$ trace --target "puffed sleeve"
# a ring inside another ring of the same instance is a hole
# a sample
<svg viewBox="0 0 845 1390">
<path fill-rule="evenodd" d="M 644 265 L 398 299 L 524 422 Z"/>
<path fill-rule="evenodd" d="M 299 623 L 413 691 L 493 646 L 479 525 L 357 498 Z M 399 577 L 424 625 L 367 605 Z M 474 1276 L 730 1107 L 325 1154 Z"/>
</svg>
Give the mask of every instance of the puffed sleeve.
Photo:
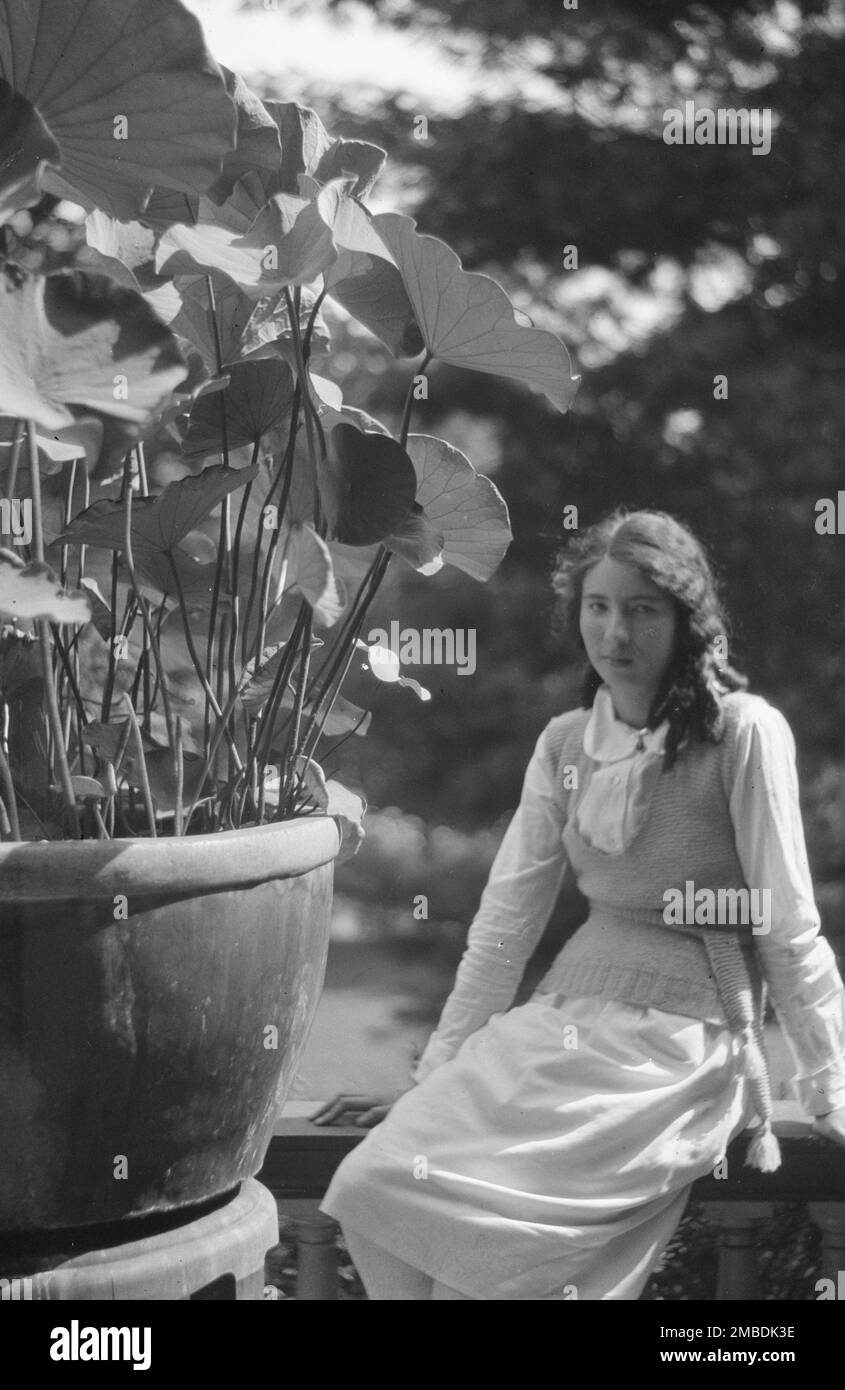
<svg viewBox="0 0 845 1390">
<path fill-rule="evenodd" d="M 520 802 L 496 854 L 480 904 L 469 929 L 466 948 L 457 971 L 455 983 L 438 1024 L 412 1074 L 415 1082 L 420 1082 L 436 1067 L 453 1057 L 464 1040 L 483 1025 L 495 1013 L 505 1011 L 511 1005 L 529 957 L 542 934 L 563 881 L 567 859 L 561 839 L 565 817 L 554 795 L 554 765 L 548 742 L 549 725 L 539 737 L 525 774 Z"/>
<path fill-rule="evenodd" d="M 737 762 L 730 802 L 738 855 L 748 887 L 771 889 L 771 930 L 753 937 L 778 1021 L 784 1034 L 796 1068 L 795 1089 L 801 1103 L 810 1115 L 820 1115 L 845 1104 L 845 991 L 831 946 L 819 933 L 820 921 L 815 903 L 800 812 L 794 738 L 782 714 L 762 699 L 754 699 L 738 732 Z"/>
</svg>

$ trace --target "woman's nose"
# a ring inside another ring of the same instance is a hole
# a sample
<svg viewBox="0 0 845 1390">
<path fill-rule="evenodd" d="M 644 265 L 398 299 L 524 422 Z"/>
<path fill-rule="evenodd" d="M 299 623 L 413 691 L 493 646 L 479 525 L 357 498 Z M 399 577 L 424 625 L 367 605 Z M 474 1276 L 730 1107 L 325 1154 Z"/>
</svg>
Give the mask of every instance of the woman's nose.
<svg viewBox="0 0 845 1390">
<path fill-rule="evenodd" d="M 622 645 L 627 643 L 629 636 L 628 624 L 624 614 L 619 611 L 611 611 L 606 630 L 606 638 L 612 642 Z"/>
</svg>

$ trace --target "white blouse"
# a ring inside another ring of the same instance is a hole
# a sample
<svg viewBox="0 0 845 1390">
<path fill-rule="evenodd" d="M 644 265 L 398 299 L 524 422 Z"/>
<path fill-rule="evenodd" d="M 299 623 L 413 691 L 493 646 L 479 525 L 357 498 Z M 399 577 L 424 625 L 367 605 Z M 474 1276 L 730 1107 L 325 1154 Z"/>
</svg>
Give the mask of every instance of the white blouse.
<svg viewBox="0 0 845 1390">
<path fill-rule="evenodd" d="M 580 801 L 576 815 L 578 831 L 590 845 L 609 854 L 622 852 L 636 836 L 647 808 L 644 775 L 647 765 L 662 758 L 668 726 L 667 720 L 656 731 L 637 730 L 617 719 L 614 713 L 609 691 L 602 686 L 596 693 L 593 709 L 584 733 L 584 750 L 597 764 Z"/>
<path fill-rule="evenodd" d="M 845 990 L 830 944 L 821 936 L 800 815 L 794 739 L 785 718 L 765 701 L 754 701 L 738 730 L 736 777 L 729 802 L 738 856 L 746 882 L 771 885 L 772 930 L 753 938 L 774 1007 L 796 1067 L 795 1093 L 808 1113 L 816 1116 L 845 1105 Z M 468 935 L 467 946 L 441 1017 L 412 1075 L 417 1082 L 456 1053 L 462 1042 L 493 1015 L 510 1008 L 526 963 L 543 932 L 563 881 L 568 859 L 562 842 L 563 820 L 554 797 L 553 770 L 543 731 L 525 773 L 521 801 L 505 833 Z M 578 830 L 591 844 L 610 853 L 622 852 L 635 834 L 644 811 L 643 772 L 652 760 L 662 757 L 667 724 L 653 731 L 636 731 L 615 717 L 607 688 L 599 689 L 584 735 L 584 748 L 595 765 L 578 807 Z"/>
</svg>

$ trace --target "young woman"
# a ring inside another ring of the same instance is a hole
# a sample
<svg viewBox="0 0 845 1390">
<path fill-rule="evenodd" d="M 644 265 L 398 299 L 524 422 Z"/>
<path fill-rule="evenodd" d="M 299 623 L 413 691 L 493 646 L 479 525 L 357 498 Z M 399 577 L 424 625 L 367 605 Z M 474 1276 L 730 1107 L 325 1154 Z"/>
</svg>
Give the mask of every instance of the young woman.
<svg viewBox="0 0 845 1390">
<path fill-rule="evenodd" d="M 766 987 L 795 1060 L 797 1094 L 820 1132 L 845 1145 L 845 992 L 831 949 L 819 931 L 800 818 L 793 738 L 785 719 L 724 662 L 725 624 L 704 550 L 688 530 L 663 512 L 616 513 L 575 542 L 559 561 L 552 582 L 588 660 L 580 707 L 551 720 L 540 736 L 526 772 L 521 800 L 496 856 L 449 999 L 414 1073 L 415 1085 L 392 1104 L 341 1096 L 316 1113 L 319 1124 L 357 1117 L 373 1129 L 340 1166 L 321 1206 L 338 1221 L 371 1299 L 636 1299 L 679 1222 L 693 1181 L 715 1168 L 733 1137 L 757 1118 L 749 1161 L 766 1170 L 779 1164 L 760 1026 Z M 589 917 L 562 949 L 529 1002 L 509 1009 L 526 963 L 543 931 L 569 862 L 590 905 Z"/>
</svg>

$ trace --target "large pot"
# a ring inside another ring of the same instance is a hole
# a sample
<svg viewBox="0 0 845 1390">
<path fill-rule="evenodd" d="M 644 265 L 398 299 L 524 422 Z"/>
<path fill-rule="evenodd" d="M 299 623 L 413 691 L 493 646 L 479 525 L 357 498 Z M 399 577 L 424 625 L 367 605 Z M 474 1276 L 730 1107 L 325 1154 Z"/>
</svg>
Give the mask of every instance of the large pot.
<svg viewBox="0 0 845 1390">
<path fill-rule="evenodd" d="M 322 988 L 329 935 L 334 860 L 341 842 L 335 820 L 321 816 L 249 829 L 181 838 L 6 844 L 0 846 L 0 1232 L 71 1227 L 187 1208 L 233 1189 L 261 1167 L 277 1115 L 295 1073 Z"/>
</svg>

